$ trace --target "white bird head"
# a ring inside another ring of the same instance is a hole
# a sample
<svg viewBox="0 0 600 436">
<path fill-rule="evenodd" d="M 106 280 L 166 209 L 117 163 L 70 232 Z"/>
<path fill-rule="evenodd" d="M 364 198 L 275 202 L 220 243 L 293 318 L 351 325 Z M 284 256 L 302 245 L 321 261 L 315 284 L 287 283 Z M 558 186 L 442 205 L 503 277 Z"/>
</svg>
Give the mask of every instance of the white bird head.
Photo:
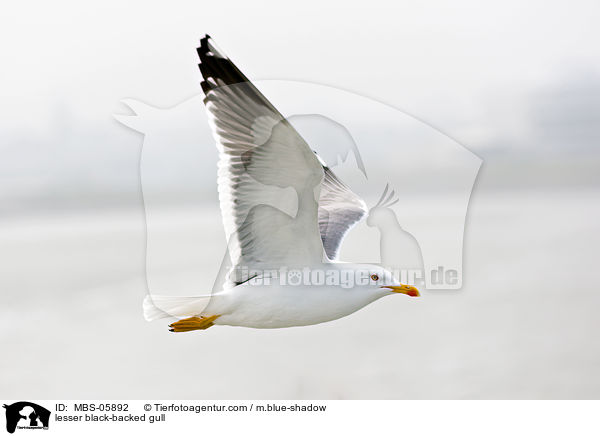
<svg viewBox="0 0 600 436">
<path fill-rule="evenodd" d="M 359 289 L 364 290 L 370 294 L 378 297 L 382 297 L 391 293 L 403 294 L 412 297 L 416 297 L 420 296 L 418 289 L 412 286 L 400 283 L 391 272 L 380 266 L 368 265 L 368 270 L 364 270 L 365 265 L 347 265 L 356 270 L 368 271 L 368 281 L 366 277 L 362 277 L 356 282 L 354 287 Z"/>
</svg>

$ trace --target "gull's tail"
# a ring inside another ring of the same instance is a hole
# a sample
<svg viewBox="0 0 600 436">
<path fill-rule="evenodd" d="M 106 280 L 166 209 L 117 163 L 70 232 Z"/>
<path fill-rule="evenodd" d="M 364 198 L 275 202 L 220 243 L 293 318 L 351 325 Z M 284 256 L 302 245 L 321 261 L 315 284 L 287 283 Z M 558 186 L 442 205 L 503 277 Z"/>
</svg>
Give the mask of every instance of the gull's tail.
<svg viewBox="0 0 600 436">
<path fill-rule="evenodd" d="M 155 295 L 148 294 L 144 299 L 143 304 L 143 313 L 144 317 L 147 321 L 151 321 L 163 318 L 175 317 L 179 318 L 195 316 L 201 315 L 214 295 L 190 296 L 177 296 Z"/>
</svg>

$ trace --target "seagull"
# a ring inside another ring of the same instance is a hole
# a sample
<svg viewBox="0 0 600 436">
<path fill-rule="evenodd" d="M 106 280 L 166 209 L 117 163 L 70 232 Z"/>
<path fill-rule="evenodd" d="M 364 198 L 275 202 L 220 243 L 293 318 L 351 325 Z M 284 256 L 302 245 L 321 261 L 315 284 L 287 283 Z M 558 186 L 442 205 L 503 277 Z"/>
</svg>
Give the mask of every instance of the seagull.
<svg viewBox="0 0 600 436">
<path fill-rule="evenodd" d="M 188 297 L 149 295 L 144 299 L 144 316 L 148 320 L 175 316 L 179 320 L 169 325 L 171 332 L 184 332 L 206 329 L 214 325 L 240 326 L 254 328 L 281 328 L 319 324 L 344 317 L 387 295 L 402 294 L 413 297 L 420 296 L 417 288 L 399 283 L 389 271 L 377 265 L 345 263 L 338 259 L 341 244 L 347 232 L 367 215 L 368 209 L 364 201 L 343 183 L 283 116 L 216 45 L 210 36 L 206 34 L 197 50 L 200 60 L 199 67 L 203 78 L 201 85 L 209 120 L 219 153 L 217 178 L 220 208 L 228 244 L 229 262 L 226 277 L 221 288 L 211 294 Z"/>
</svg>

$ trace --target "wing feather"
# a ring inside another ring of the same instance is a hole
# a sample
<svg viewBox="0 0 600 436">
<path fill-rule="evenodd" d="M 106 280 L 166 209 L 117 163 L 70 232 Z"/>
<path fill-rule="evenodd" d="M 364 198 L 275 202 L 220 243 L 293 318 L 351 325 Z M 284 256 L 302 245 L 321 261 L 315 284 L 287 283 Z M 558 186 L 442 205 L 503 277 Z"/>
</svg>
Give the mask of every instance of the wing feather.
<svg viewBox="0 0 600 436">
<path fill-rule="evenodd" d="M 267 99 L 241 72 L 226 55 L 217 48 L 208 34 L 198 49 L 203 80 L 201 84 L 209 117 L 220 154 L 218 165 L 218 186 L 220 203 L 232 265 L 236 267 L 265 265 L 274 262 L 311 262 L 322 258 L 323 249 L 330 260 L 337 259 L 342 241 L 347 232 L 368 213 L 363 200 L 348 188 L 314 153 L 298 133 Z"/>
<path fill-rule="evenodd" d="M 205 93 L 205 102 L 219 151 L 218 174 L 218 185 L 220 204 L 233 267 L 265 268 L 277 264 L 310 264 L 323 260 L 323 249 L 318 224 L 318 194 L 325 172 L 311 149 L 296 131 L 261 93 L 245 77 L 226 56 L 215 47 L 209 36 L 202 39 L 198 50 L 203 78 L 202 87 Z M 236 274 L 236 281 L 245 279 Z"/>
<path fill-rule="evenodd" d="M 320 232 L 325 252 L 330 260 L 337 260 L 342 241 L 347 233 L 368 214 L 368 209 L 364 201 L 357 195 L 334 174 L 332 170 L 325 166 L 324 171 L 325 176 L 321 188 L 318 211 Z"/>
</svg>

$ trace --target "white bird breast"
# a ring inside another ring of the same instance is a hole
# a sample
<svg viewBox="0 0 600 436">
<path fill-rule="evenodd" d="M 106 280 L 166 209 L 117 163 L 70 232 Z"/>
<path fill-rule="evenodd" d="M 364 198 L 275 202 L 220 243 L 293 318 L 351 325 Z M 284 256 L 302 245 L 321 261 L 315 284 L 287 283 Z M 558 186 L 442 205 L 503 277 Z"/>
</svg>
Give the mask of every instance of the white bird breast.
<svg viewBox="0 0 600 436">
<path fill-rule="evenodd" d="M 263 328 L 278 328 L 311 325 L 334 320 L 349 315 L 388 293 L 377 286 L 357 286 L 347 289 L 340 286 L 323 286 L 281 285 L 278 281 L 267 285 L 259 285 L 248 282 L 226 290 L 214 296 L 205 311 L 207 315 L 214 314 L 221 314 L 214 324 Z"/>
</svg>

